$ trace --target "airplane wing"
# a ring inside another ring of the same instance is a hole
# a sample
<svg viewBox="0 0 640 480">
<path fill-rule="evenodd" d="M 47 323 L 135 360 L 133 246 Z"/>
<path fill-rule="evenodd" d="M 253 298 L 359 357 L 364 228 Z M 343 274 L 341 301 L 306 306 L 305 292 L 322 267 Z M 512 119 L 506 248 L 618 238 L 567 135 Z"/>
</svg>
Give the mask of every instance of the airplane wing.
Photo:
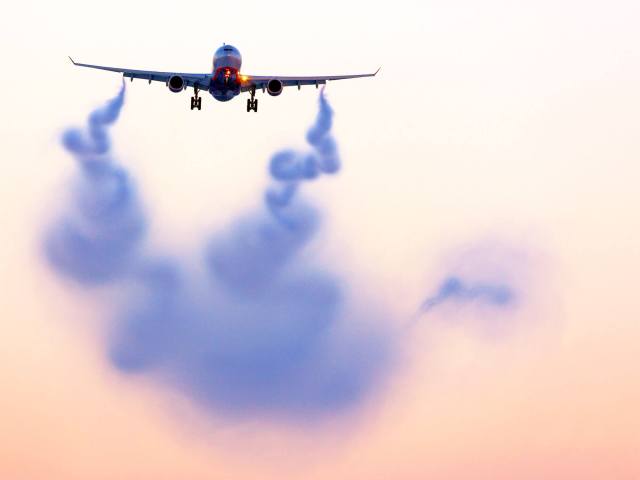
<svg viewBox="0 0 640 480">
<path fill-rule="evenodd" d="M 304 85 L 322 85 L 329 81 L 367 77 L 373 77 L 379 72 L 380 68 L 376 72 L 372 73 L 347 75 L 321 76 L 303 76 L 299 77 L 285 76 L 262 76 L 242 75 L 242 91 L 248 91 L 253 88 L 265 90 L 269 81 L 275 79 L 280 80 L 285 87 L 292 86 L 298 86 L 298 88 Z"/>
<path fill-rule="evenodd" d="M 206 90 L 210 83 L 212 75 L 207 73 L 191 73 L 169 72 L 148 71 L 96 65 L 87 64 L 75 62 L 70 56 L 69 58 L 72 63 L 77 66 L 103 70 L 120 73 L 122 73 L 124 77 L 133 79 L 135 78 L 148 80 L 148 82 L 157 81 L 167 83 L 172 76 L 176 75 L 182 77 L 186 86 L 193 87 L 197 85 L 198 89 Z"/>
</svg>

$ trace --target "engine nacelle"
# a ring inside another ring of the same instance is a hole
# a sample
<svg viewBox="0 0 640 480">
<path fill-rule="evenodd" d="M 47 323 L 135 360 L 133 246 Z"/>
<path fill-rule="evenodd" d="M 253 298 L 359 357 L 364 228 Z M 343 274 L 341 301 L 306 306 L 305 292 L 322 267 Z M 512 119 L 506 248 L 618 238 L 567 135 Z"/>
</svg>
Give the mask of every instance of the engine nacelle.
<svg viewBox="0 0 640 480">
<path fill-rule="evenodd" d="M 278 79 L 271 79 L 267 84 L 267 92 L 272 96 L 277 96 L 281 94 L 283 90 L 284 86 L 282 81 Z"/>
<path fill-rule="evenodd" d="M 172 75 L 169 79 L 167 83 L 168 88 L 173 92 L 175 93 L 180 92 L 184 89 L 185 85 L 185 81 L 184 80 L 181 76 L 177 75 Z"/>
</svg>

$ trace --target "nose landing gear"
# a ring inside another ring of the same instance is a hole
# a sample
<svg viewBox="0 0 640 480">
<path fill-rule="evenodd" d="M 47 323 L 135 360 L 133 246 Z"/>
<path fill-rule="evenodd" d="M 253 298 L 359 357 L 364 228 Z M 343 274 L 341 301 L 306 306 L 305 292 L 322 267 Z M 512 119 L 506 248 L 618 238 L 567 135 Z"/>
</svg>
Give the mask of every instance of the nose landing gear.
<svg viewBox="0 0 640 480">
<path fill-rule="evenodd" d="M 253 111 L 257 113 L 258 109 L 258 99 L 255 98 L 255 91 L 256 89 L 254 85 L 251 89 L 251 98 L 247 100 L 247 112 Z"/>
<path fill-rule="evenodd" d="M 196 85 L 195 87 L 194 85 L 194 95 L 191 99 L 191 110 L 194 110 L 194 108 L 197 108 L 197 110 L 201 110 L 201 105 L 202 99 L 198 94 L 199 90 Z"/>
</svg>

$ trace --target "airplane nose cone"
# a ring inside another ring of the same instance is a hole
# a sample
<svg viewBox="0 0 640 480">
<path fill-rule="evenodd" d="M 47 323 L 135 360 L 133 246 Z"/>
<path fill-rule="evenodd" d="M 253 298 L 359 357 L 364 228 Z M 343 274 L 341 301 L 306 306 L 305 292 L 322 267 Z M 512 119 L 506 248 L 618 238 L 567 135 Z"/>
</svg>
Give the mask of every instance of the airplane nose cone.
<svg viewBox="0 0 640 480">
<path fill-rule="evenodd" d="M 239 51 L 234 46 L 230 45 L 224 45 L 217 49 L 214 55 L 214 68 L 216 69 L 222 67 L 231 67 L 235 69 L 240 69 L 242 62 L 242 58 Z"/>
<path fill-rule="evenodd" d="M 216 51 L 216 55 L 220 55 L 237 54 L 239 53 L 236 47 L 226 44 L 217 49 Z"/>
</svg>

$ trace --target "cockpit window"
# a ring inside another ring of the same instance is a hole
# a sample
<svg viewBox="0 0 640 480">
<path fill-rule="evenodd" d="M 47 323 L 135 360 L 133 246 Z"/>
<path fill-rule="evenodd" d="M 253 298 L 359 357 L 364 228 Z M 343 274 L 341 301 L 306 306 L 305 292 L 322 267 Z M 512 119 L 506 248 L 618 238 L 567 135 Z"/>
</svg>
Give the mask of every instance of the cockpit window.
<svg viewBox="0 0 640 480">
<path fill-rule="evenodd" d="M 233 51 L 233 47 L 224 47 L 224 49 L 223 50 L 227 52 L 229 52 Z"/>
</svg>

